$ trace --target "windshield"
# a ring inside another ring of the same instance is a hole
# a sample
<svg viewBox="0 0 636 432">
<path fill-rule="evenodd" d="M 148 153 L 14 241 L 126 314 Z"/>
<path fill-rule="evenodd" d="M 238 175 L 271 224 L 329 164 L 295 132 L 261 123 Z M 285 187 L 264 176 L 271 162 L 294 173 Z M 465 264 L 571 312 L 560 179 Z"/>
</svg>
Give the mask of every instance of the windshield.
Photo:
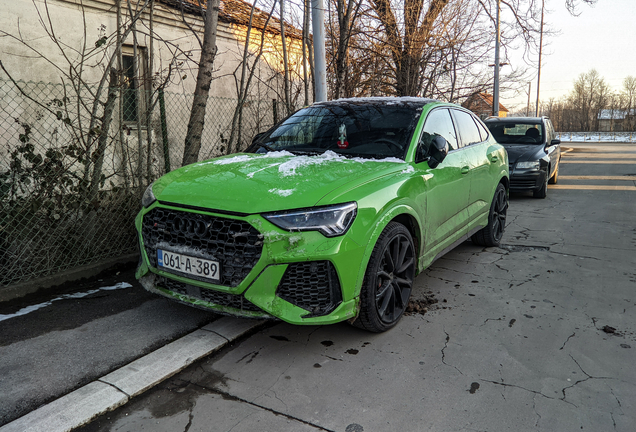
<svg viewBox="0 0 636 432">
<path fill-rule="evenodd" d="M 319 154 L 329 150 L 342 155 L 354 157 L 380 158 L 393 157 L 404 159 L 409 144 L 421 112 L 420 106 L 412 106 L 408 104 L 338 104 L 319 105 L 302 109 L 291 116 L 271 131 L 256 139 L 250 150 L 259 153 L 284 150 L 297 154 Z"/>
<path fill-rule="evenodd" d="M 543 141 L 543 129 L 540 123 L 511 123 L 495 122 L 491 123 L 487 122 L 486 124 L 496 140 L 501 144 L 541 144 Z"/>
</svg>

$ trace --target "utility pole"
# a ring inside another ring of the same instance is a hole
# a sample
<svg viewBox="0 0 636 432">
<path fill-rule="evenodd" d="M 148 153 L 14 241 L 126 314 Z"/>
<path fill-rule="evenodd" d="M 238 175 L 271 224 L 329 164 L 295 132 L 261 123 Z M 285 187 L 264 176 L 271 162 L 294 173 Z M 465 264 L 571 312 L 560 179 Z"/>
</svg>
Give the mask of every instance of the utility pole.
<svg viewBox="0 0 636 432">
<path fill-rule="evenodd" d="M 528 84 L 529 84 L 528 95 L 527 106 L 526 113 L 526 117 L 529 117 L 530 106 L 531 90 L 531 81 L 529 81 Z"/>
<path fill-rule="evenodd" d="M 492 115 L 499 118 L 499 83 L 500 61 L 500 52 L 499 54 L 500 46 L 500 0 L 497 0 L 496 23 L 496 31 L 495 52 L 494 75 L 493 102 Z"/>
<path fill-rule="evenodd" d="M 539 59 L 538 67 L 537 88 L 537 94 L 535 112 L 535 116 L 538 117 L 539 115 L 540 91 L 541 66 L 542 56 L 542 41 L 543 37 L 544 17 L 544 12 L 545 0 L 542 0 L 542 8 L 541 19 L 540 36 Z"/>
<path fill-rule="evenodd" d="M 325 38 L 324 21 L 324 11 L 323 0 L 311 0 L 312 8 L 312 20 L 313 38 L 314 58 L 315 102 L 327 101 L 326 66 Z"/>
</svg>

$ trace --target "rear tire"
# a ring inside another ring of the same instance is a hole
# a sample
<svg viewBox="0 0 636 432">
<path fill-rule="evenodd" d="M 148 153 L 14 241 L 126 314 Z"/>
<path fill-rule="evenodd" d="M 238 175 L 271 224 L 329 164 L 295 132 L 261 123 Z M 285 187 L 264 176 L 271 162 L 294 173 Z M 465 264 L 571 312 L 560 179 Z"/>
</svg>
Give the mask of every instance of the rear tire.
<svg viewBox="0 0 636 432">
<path fill-rule="evenodd" d="M 502 237 L 504 232 L 508 206 L 508 195 L 503 184 L 500 183 L 497 187 L 490 207 L 487 226 L 483 228 L 471 237 L 472 242 L 478 245 L 489 247 L 499 246 Z"/>
<path fill-rule="evenodd" d="M 371 256 L 365 275 L 360 296 L 360 313 L 352 325 L 366 330 L 377 333 L 386 331 L 395 326 L 402 316 L 408 304 L 416 269 L 416 261 L 417 257 L 412 236 L 405 226 L 396 222 L 390 222 L 378 239 Z"/>
</svg>

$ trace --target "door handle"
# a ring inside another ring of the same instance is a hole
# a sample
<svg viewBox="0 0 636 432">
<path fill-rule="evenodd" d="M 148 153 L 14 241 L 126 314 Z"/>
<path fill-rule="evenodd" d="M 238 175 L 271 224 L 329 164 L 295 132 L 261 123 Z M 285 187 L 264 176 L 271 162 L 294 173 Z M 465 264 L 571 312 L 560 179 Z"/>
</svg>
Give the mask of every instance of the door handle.
<svg viewBox="0 0 636 432">
<path fill-rule="evenodd" d="M 493 163 L 497 162 L 498 158 L 498 157 L 496 153 L 492 153 L 488 155 L 488 157 L 491 163 Z"/>
<path fill-rule="evenodd" d="M 465 166 L 461 168 L 461 174 L 468 174 L 470 170 L 469 166 Z"/>
</svg>

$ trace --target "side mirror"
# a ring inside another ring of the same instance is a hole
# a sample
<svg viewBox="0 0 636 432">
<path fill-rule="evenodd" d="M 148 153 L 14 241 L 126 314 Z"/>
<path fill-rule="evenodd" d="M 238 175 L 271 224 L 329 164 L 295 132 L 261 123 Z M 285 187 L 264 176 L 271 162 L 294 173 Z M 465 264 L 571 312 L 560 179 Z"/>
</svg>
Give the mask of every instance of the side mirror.
<svg viewBox="0 0 636 432">
<path fill-rule="evenodd" d="M 428 163 L 429 167 L 433 169 L 437 167 L 444 160 L 448 153 L 449 149 L 449 145 L 446 139 L 440 135 L 436 135 L 433 139 L 431 145 L 429 149 Z"/>
<path fill-rule="evenodd" d="M 551 146 L 560 144 L 561 143 L 560 139 L 554 139 L 552 140 L 551 140 L 550 144 Z"/>
</svg>

